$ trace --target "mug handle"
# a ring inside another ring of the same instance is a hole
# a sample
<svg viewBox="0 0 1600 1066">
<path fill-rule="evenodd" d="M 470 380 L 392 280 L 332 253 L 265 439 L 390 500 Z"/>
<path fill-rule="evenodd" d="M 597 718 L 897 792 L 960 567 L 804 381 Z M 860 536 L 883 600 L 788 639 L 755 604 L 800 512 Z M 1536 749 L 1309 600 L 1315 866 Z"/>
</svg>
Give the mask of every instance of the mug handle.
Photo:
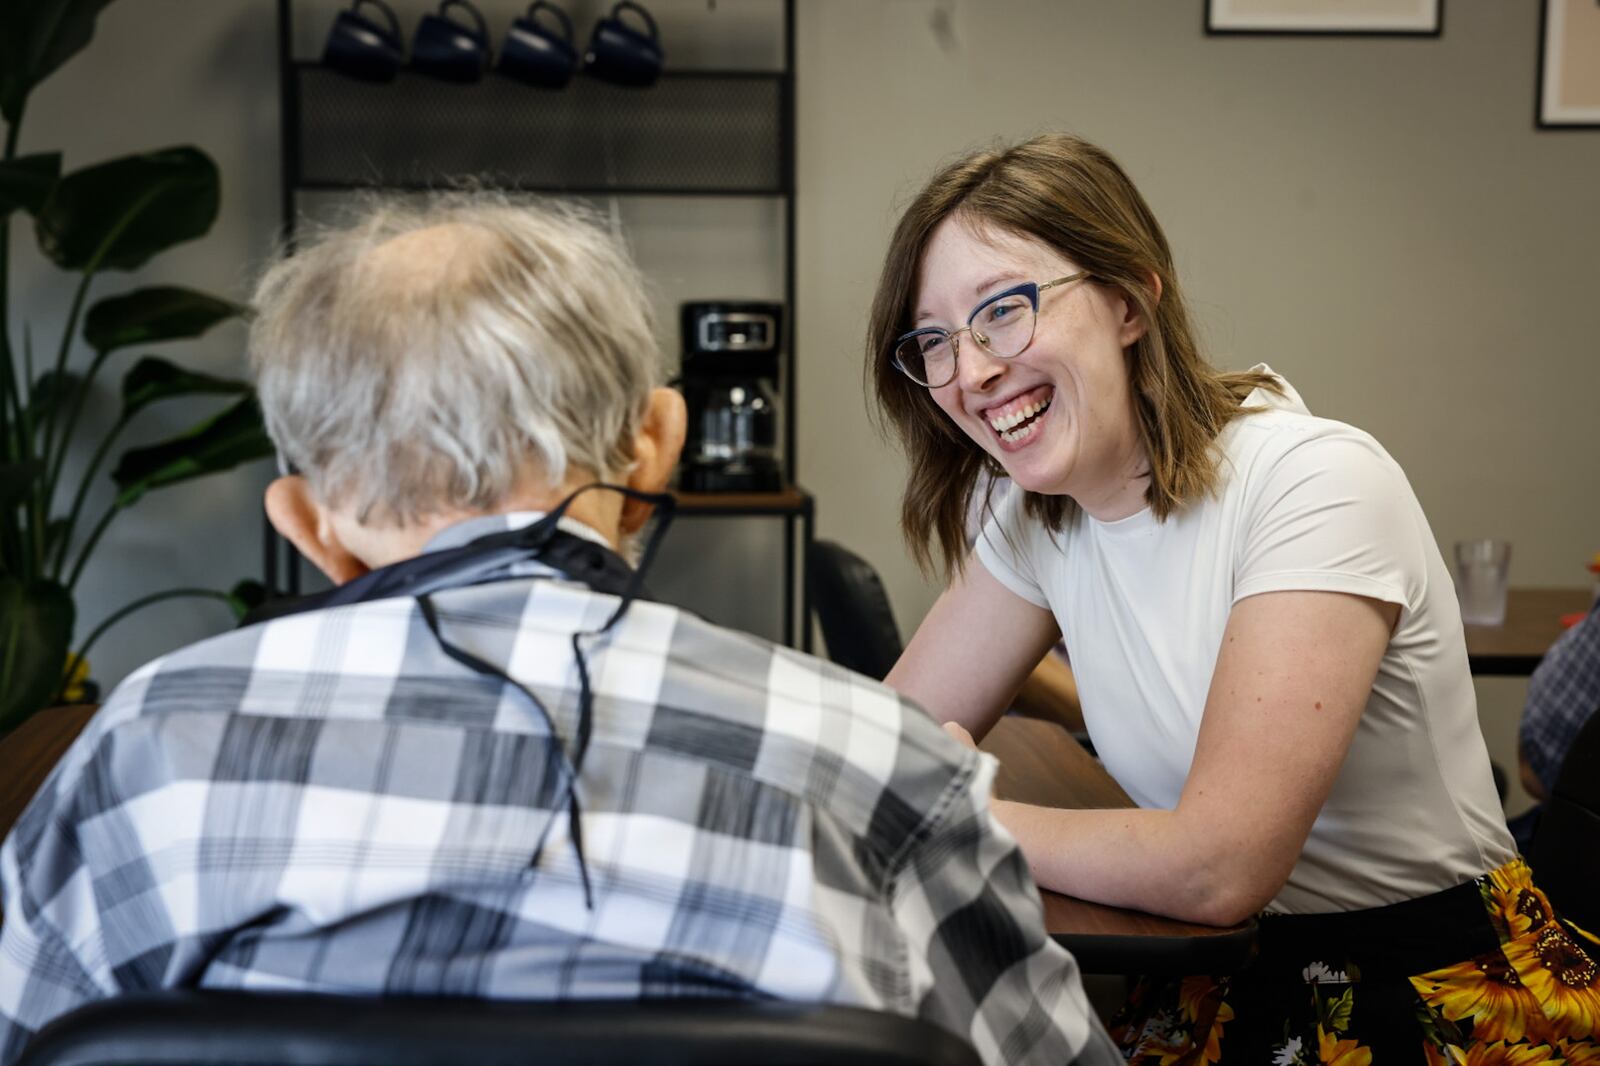
<svg viewBox="0 0 1600 1066">
<path fill-rule="evenodd" d="M 353 13 L 359 14 L 361 7 L 368 4 L 377 8 L 383 13 L 385 20 L 388 24 L 390 34 L 397 42 L 400 38 L 400 22 L 394 10 L 383 0 L 355 0 L 349 10 Z"/>
<path fill-rule="evenodd" d="M 486 20 L 480 11 L 468 0 L 443 0 L 437 13 L 443 17 L 447 17 L 446 12 L 453 7 L 462 7 L 471 15 L 477 26 L 476 36 L 479 42 L 487 45 L 488 37 L 488 29 Z"/>
<path fill-rule="evenodd" d="M 619 14 L 625 10 L 629 10 L 640 16 L 647 27 L 649 36 L 652 41 L 657 41 L 659 37 L 658 28 L 653 18 L 645 8 L 632 0 L 621 0 L 612 9 L 610 17 L 614 20 L 618 20 Z"/>
<path fill-rule="evenodd" d="M 530 22 L 535 21 L 536 12 L 544 11 L 554 15 L 564 29 L 564 40 L 571 46 L 574 42 L 574 27 L 570 18 L 564 10 L 547 0 L 534 0 L 525 13 L 525 18 Z"/>
</svg>

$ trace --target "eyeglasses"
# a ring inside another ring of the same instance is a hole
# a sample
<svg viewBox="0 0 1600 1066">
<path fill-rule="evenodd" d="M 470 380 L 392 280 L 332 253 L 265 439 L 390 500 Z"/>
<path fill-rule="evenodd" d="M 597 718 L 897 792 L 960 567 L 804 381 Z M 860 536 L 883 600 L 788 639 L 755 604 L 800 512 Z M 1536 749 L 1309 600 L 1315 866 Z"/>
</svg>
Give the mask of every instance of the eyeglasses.
<svg viewBox="0 0 1600 1066">
<path fill-rule="evenodd" d="M 1090 271 L 1081 271 L 1044 283 L 1024 283 L 989 297 L 971 312 L 964 327 L 954 331 L 938 327 L 926 327 L 909 332 L 896 339 L 892 354 L 893 364 L 915 382 L 929 388 L 940 388 L 955 379 L 960 333 L 966 332 L 985 350 L 998 358 L 1011 358 L 1021 353 L 1031 342 L 1037 318 L 1040 295 L 1045 290 L 1090 277 Z"/>
</svg>

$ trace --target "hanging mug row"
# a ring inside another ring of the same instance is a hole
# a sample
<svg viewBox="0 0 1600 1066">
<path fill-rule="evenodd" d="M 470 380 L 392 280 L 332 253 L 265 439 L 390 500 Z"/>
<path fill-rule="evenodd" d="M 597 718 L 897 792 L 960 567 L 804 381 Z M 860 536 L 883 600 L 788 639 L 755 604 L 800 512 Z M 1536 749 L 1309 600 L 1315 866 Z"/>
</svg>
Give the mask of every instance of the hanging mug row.
<svg viewBox="0 0 1600 1066">
<path fill-rule="evenodd" d="M 654 83 L 662 70 L 663 56 L 657 26 L 647 10 L 632 0 L 621 0 L 595 26 L 586 52 L 579 58 L 571 18 L 552 2 L 537 0 L 512 24 L 496 61 L 486 19 L 469 0 L 444 0 L 436 13 L 423 15 L 412 38 L 410 67 L 422 74 L 457 83 L 477 83 L 492 66 L 497 73 L 539 88 L 563 88 L 577 69 L 614 84 L 643 88 Z M 399 18 L 383 0 L 358 0 L 337 15 L 323 53 L 323 66 L 364 81 L 391 82 L 406 63 Z M 642 30 L 622 20 L 625 13 L 636 15 Z M 368 6 L 383 16 L 381 22 L 362 12 Z M 452 16 L 452 11 L 464 15 L 470 22 Z"/>
</svg>

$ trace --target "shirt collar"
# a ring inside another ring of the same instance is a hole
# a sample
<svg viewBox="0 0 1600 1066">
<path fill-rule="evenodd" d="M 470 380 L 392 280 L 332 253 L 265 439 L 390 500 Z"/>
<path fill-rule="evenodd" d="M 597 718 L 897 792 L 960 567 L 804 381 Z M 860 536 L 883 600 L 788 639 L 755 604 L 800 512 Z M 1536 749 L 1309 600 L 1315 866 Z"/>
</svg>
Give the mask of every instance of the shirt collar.
<svg viewBox="0 0 1600 1066">
<path fill-rule="evenodd" d="M 546 511 L 518 511 L 469 518 L 442 529 L 423 547 L 421 554 L 460 547 L 485 536 L 526 527 L 545 517 Z M 585 523 L 564 515 L 558 522 L 559 529 L 608 548 L 613 547 L 601 534 Z"/>
</svg>

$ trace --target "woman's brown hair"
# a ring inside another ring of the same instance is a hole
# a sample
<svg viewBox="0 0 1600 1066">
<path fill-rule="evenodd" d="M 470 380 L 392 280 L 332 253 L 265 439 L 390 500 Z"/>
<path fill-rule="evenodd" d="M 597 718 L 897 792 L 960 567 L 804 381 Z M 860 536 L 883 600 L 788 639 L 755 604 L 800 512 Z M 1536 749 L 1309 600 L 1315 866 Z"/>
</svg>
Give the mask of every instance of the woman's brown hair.
<svg viewBox="0 0 1600 1066">
<path fill-rule="evenodd" d="M 908 455 L 911 474 L 902 501 L 902 529 L 914 557 L 925 572 L 932 571 L 936 544 L 946 579 L 960 570 L 967 550 L 966 523 L 975 487 L 982 473 L 1003 474 L 1001 467 L 942 412 L 925 388 L 902 374 L 890 361 L 894 340 L 909 329 L 925 249 L 938 224 L 958 213 L 969 221 L 1040 241 L 1091 273 L 1093 282 L 1120 290 L 1135 305 L 1148 327 L 1128 352 L 1128 369 L 1138 431 L 1151 468 L 1146 500 L 1159 520 L 1214 489 L 1218 475 L 1212 444 L 1229 421 L 1244 411 L 1242 400 L 1257 386 L 1281 392 L 1269 374 L 1219 372 L 1200 357 L 1164 233 L 1145 201 L 1116 161 L 1099 147 L 1069 135 L 1049 133 L 1005 149 L 972 153 L 938 172 L 905 210 L 893 234 L 872 307 L 867 342 L 869 374 L 881 417 L 894 429 Z M 1070 497 L 1025 493 L 1025 513 L 1060 530 L 1077 509 Z"/>
</svg>

